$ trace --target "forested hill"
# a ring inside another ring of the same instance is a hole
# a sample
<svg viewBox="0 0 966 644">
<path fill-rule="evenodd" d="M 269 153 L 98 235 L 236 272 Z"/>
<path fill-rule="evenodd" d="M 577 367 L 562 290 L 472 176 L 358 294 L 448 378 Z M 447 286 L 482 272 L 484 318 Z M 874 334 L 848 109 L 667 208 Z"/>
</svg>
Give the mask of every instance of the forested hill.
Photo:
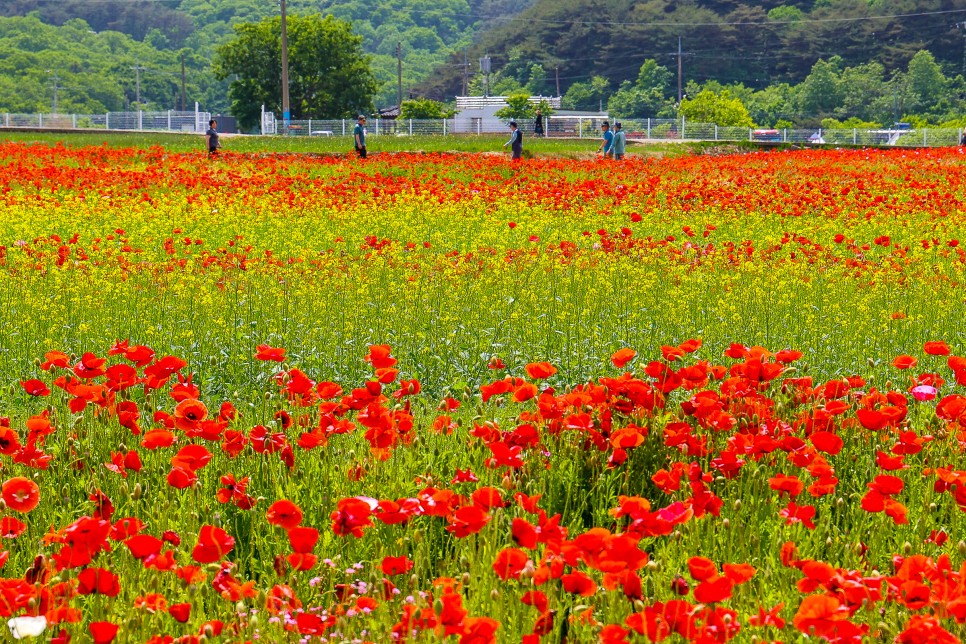
<svg viewBox="0 0 966 644">
<path fill-rule="evenodd" d="M 511 20 L 484 33 L 478 46 L 471 51 L 474 60 L 485 51 L 501 76 L 532 89 L 556 90 L 557 73 L 563 93 L 575 82 L 586 82 L 597 75 L 606 79 L 613 91 L 624 79 L 633 79 L 644 60 L 653 59 L 676 72 L 680 36 L 684 79 L 701 83 L 710 80 L 759 88 L 780 82 L 801 82 L 817 60 L 839 56 L 849 66 L 877 60 L 888 72 L 905 66 L 917 50 L 928 49 L 951 77 L 965 70 L 966 0 L 807 0 L 770 0 L 750 5 L 734 0 L 536 0 L 533 6 Z M 437 99 L 459 92 L 462 82 L 461 60 L 454 56 L 422 90 Z"/>
<path fill-rule="evenodd" d="M 130 37 L 125 48 L 138 51 L 115 72 L 141 64 L 159 69 L 151 73 L 180 75 L 180 63 L 167 53 L 185 50 L 189 74 L 200 91 L 188 101 L 200 100 L 205 108 L 216 112 L 227 108 L 226 87 L 205 76 L 215 48 L 233 35 L 234 24 L 258 21 L 279 13 L 276 0 L 0 0 L 0 17 L 32 16 L 53 29 L 43 29 L 43 39 L 33 45 L 14 38 L 0 44 L 0 58 L 15 56 L 37 68 L 18 70 L 21 75 L 41 77 L 46 74 L 70 74 L 70 68 L 84 67 L 88 73 L 96 73 L 84 61 L 73 59 L 82 49 L 77 46 L 78 35 L 88 33 L 75 20 L 83 20 L 92 32 L 119 32 Z M 460 52 L 473 43 L 481 29 L 496 24 L 528 7 L 534 0 L 383 0 L 374 3 L 361 0 L 288 0 L 288 11 L 293 14 L 322 13 L 352 21 L 354 32 L 363 36 L 365 49 L 373 55 L 374 71 L 383 88 L 375 101 L 382 106 L 396 102 L 396 48 L 398 43 L 402 50 L 404 87 L 411 88 L 428 77 L 455 52 Z M 163 93 L 147 89 L 141 99 L 156 107 L 170 109 L 177 87 L 168 87 Z M 129 103 L 135 99 L 134 84 L 119 75 L 113 83 Z M 21 99 L 16 105 L 0 104 L 0 111 L 29 109 Z M 51 97 L 46 95 L 31 111 L 49 109 Z M 10 30 L 26 25 L 39 35 L 37 24 L 16 22 L 8 24 Z M 9 72 L 10 66 L 0 66 L 0 88 Z M 107 100 L 107 109 L 122 109 L 117 100 Z M 52 70 L 51 59 L 61 68 Z"/>
</svg>

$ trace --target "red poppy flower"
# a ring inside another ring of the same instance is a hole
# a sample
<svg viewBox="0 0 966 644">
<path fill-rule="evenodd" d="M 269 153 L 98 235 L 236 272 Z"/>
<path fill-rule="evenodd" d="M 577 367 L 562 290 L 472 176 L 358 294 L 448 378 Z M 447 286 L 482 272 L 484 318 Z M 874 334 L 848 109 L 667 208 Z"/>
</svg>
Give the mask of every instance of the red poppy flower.
<svg viewBox="0 0 966 644">
<path fill-rule="evenodd" d="M 194 399 L 185 399 L 178 403 L 174 411 L 174 418 L 176 427 L 183 430 L 189 430 L 193 429 L 202 421 L 207 417 L 208 412 L 206 407 L 201 401 Z"/>
<path fill-rule="evenodd" d="M 330 516 L 333 522 L 332 528 L 335 535 L 346 536 L 350 534 L 358 538 L 362 536 L 365 528 L 372 527 L 371 515 L 374 507 L 378 507 L 378 503 L 367 498 L 354 497 L 339 500 L 336 511 L 332 512 Z"/>
<path fill-rule="evenodd" d="M 190 470 L 177 467 L 171 470 L 167 477 L 167 483 L 172 487 L 179 489 L 185 489 L 195 484 L 198 480 L 197 475 Z"/>
<path fill-rule="evenodd" d="M 46 384 L 42 381 L 37 379 L 31 379 L 20 383 L 26 393 L 32 396 L 50 396 L 50 391 Z"/>
<path fill-rule="evenodd" d="M 119 626 L 110 622 L 103 621 L 101 622 L 93 622 L 89 624 L 89 630 L 95 644 L 108 644 L 114 640 L 117 634 Z"/>
<path fill-rule="evenodd" d="M 383 558 L 380 567 L 384 574 L 390 576 L 404 574 L 413 568 L 414 563 L 408 557 L 404 556 L 393 557 L 389 556 Z"/>
<path fill-rule="evenodd" d="M 273 525 L 279 526 L 287 530 L 294 528 L 300 524 L 303 517 L 303 513 L 299 506 L 287 499 L 282 499 L 272 504 L 268 509 L 266 513 L 266 517 L 269 523 Z"/>
<path fill-rule="evenodd" d="M 484 508 L 474 505 L 460 507 L 454 514 L 449 517 L 449 524 L 446 529 L 457 537 L 461 538 L 480 531 L 491 520 L 491 516 L 485 512 Z"/>
<path fill-rule="evenodd" d="M 97 593 L 111 597 L 115 597 L 120 592 L 119 577 L 106 569 L 100 568 L 88 568 L 81 571 L 78 575 L 78 593 L 85 595 Z"/>
<path fill-rule="evenodd" d="M 473 503 L 485 509 L 500 508 L 506 505 L 499 490 L 492 487 L 483 487 L 474 491 L 471 496 Z"/>
<path fill-rule="evenodd" d="M 498 553 L 492 566 L 497 575 L 504 581 L 511 579 L 519 579 L 520 574 L 522 573 L 529 559 L 527 553 L 520 549 L 511 547 L 505 548 Z"/>
<path fill-rule="evenodd" d="M 172 605 L 168 609 L 169 614 L 177 621 L 181 623 L 187 622 L 190 617 L 191 609 L 191 603 L 181 603 Z"/>
<path fill-rule="evenodd" d="M 203 525 L 200 531 L 198 541 L 192 552 L 193 559 L 199 563 L 212 563 L 220 561 L 234 548 L 235 539 L 222 529 L 211 525 Z"/>
<path fill-rule="evenodd" d="M 725 600 L 731 597 L 732 591 L 734 584 L 728 577 L 718 577 L 710 580 L 703 581 L 696 586 L 694 590 L 694 598 L 701 603 L 717 603 Z"/>
<path fill-rule="evenodd" d="M 946 356 L 950 355 L 951 351 L 948 345 L 943 341 L 929 341 L 924 344 L 924 352 L 929 355 Z"/>
<path fill-rule="evenodd" d="M 579 571 L 561 575 L 561 583 L 563 588 L 566 592 L 587 597 L 593 595 L 597 590 L 597 585 L 595 581 L 584 573 Z"/>
<path fill-rule="evenodd" d="M 24 477 L 14 477 L 4 482 L 0 490 L 3 500 L 9 508 L 15 511 L 23 513 L 28 513 L 38 506 L 40 499 L 40 493 L 38 485 L 31 480 Z"/>
<path fill-rule="evenodd" d="M 382 344 L 384 345 L 370 345 L 369 352 L 363 359 L 372 365 L 374 369 L 384 369 L 393 367 L 397 362 L 396 358 L 391 356 L 391 346 Z"/>
<path fill-rule="evenodd" d="M 637 353 L 635 350 L 628 348 L 622 348 L 611 355 L 611 361 L 614 365 L 616 367 L 620 369 L 625 367 L 627 363 L 628 363 L 636 357 Z"/>
<path fill-rule="evenodd" d="M 899 369 L 909 369 L 915 367 L 918 361 L 915 357 L 904 354 L 898 356 L 893 360 L 892 365 Z"/>
<path fill-rule="evenodd" d="M 714 562 L 707 558 L 698 556 L 694 556 L 689 559 L 687 563 L 691 575 L 695 580 L 702 581 L 712 579 L 718 576 L 718 572 L 717 567 Z"/>
<path fill-rule="evenodd" d="M 554 375 L 558 370 L 548 362 L 538 362 L 536 363 L 531 363 L 526 365 L 525 369 L 530 378 L 535 379 L 545 379 Z"/>
<path fill-rule="evenodd" d="M 319 538 L 319 531 L 313 527 L 294 527 L 288 530 L 288 535 L 291 547 L 295 553 L 308 554 L 312 552 Z"/>
<path fill-rule="evenodd" d="M 533 383 L 524 383 L 514 390 L 513 398 L 515 402 L 524 402 L 538 396 L 538 389 Z"/>
<path fill-rule="evenodd" d="M 10 516 L 5 516 L 0 521 L 0 538 L 16 538 L 26 530 L 27 526 L 25 523 L 14 517 Z"/>
<path fill-rule="evenodd" d="M 274 348 L 266 344 L 261 344 L 256 347 L 257 351 L 255 358 L 262 361 L 267 361 L 284 362 L 286 350 L 283 348 Z"/>
</svg>

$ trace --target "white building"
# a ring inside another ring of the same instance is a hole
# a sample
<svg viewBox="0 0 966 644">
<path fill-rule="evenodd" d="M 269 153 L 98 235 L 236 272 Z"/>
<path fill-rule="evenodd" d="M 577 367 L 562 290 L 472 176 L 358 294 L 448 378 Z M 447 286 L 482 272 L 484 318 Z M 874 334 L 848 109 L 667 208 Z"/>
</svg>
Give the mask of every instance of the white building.
<svg viewBox="0 0 966 644">
<path fill-rule="evenodd" d="M 473 96 L 457 97 L 456 98 L 457 113 L 454 119 L 453 133 L 480 133 L 507 132 L 507 119 L 496 118 L 495 113 L 508 105 L 505 96 L 491 96 L 487 97 Z M 529 100 L 536 105 L 544 101 L 557 111 L 560 107 L 560 97 L 531 96 Z"/>
</svg>

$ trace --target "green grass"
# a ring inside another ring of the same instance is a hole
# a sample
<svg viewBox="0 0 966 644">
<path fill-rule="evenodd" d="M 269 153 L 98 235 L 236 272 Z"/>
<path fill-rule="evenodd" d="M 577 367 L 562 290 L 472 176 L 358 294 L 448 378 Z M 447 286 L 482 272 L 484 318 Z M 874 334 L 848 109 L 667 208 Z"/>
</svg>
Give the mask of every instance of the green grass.
<svg viewBox="0 0 966 644">
<path fill-rule="evenodd" d="M 160 146 L 173 152 L 204 151 L 204 137 L 200 135 L 157 132 L 132 133 L 64 132 L 19 132 L 7 129 L 0 132 L 0 140 L 30 143 L 63 144 L 71 147 L 98 146 L 142 148 Z M 480 152 L 507 153 L 502 146 L 508 138 L 500 135 L 396 136 L 371 135 L 367 141 L 370 155 L 376 155 L 382 152 L 453 152 L 476 153 Z M 222 137 L 223 149 L 228 152 L 256 153 L 354 154 L 351 137 L 333 136 L 265 136 L 240 135 Z M 568 157 L 593 155 L 600 143 L 595 139 L 535 139 L 531 137 L 526 140 L 525 155 Z M 706 144 L 694 143 L 656 143 L 640 144 L 631 142 L 628 147 L 631 154 L 641 154 L 651 156 L 678 155 L 702 149 Z"/>
</svg>

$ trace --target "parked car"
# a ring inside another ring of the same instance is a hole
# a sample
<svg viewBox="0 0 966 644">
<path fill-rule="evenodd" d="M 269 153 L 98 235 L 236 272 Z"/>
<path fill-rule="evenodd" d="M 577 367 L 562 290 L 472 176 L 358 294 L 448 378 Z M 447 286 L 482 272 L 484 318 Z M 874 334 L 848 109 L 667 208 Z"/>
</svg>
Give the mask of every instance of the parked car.
<svg viewBox="0 0 966 644">
<path fill-rule="evenodd" d="M 758 129 L 752 131 L 752 139 L 756 141 L 767 141 L 774 142 L 782 140 L 782 132 L 776 129 Z"/>
</svg>

